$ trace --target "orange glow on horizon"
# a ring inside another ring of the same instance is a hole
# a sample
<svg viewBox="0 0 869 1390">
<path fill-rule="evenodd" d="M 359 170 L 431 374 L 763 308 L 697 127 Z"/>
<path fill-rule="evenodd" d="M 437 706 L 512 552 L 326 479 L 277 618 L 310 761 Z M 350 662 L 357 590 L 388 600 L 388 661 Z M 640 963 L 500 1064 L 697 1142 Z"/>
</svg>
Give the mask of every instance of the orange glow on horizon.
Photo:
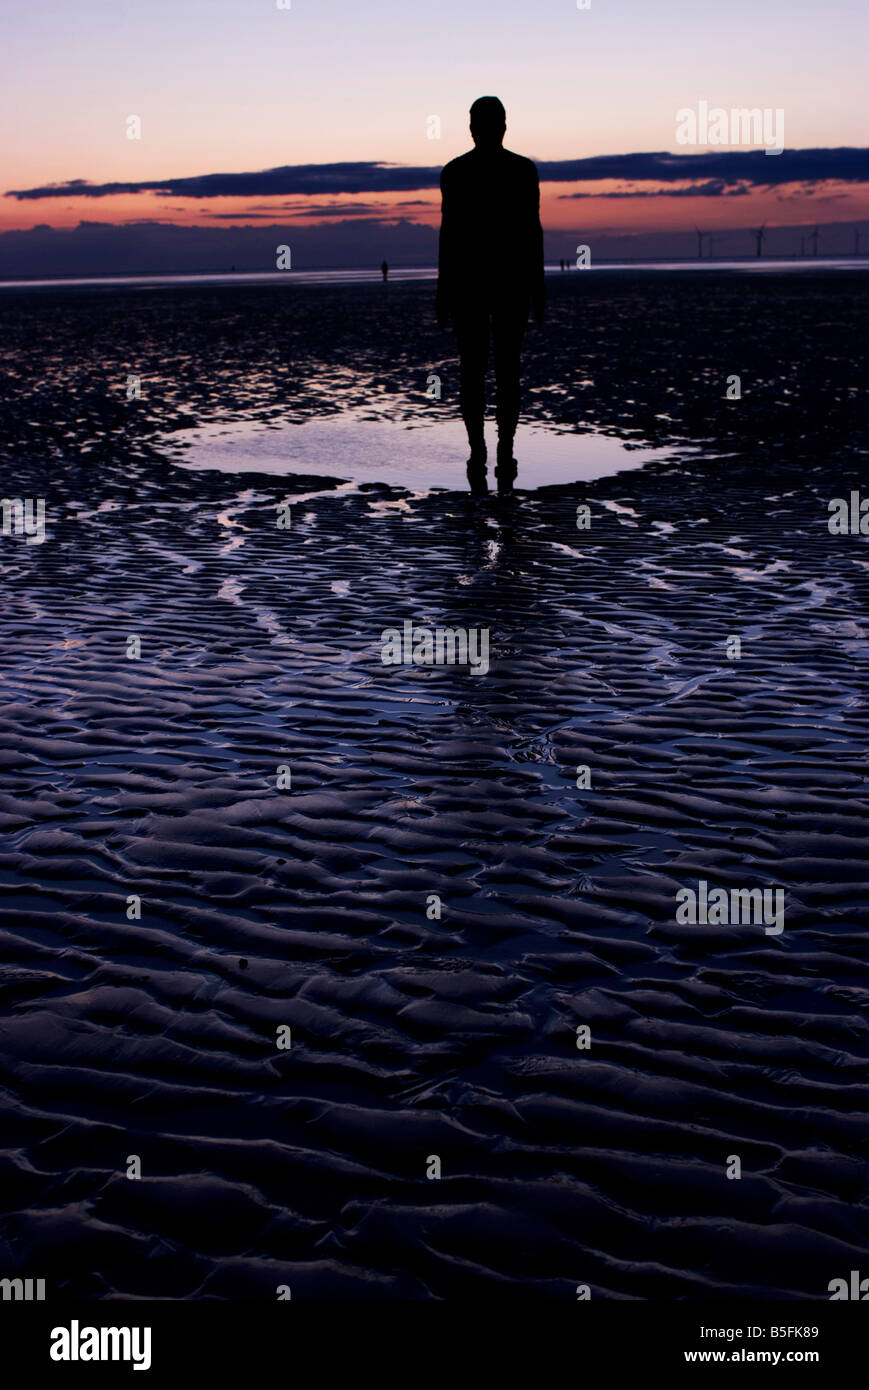
<svg viewBox="0 0 869 1390">
<path fill-rule="evenodd" d="M 665 196 L 648 196 L 661 193 L 659 185 L 610 182 L 541 185 L 541 218 L 548 233 L 605 232 L 616 235 L 692 230 L 728 230 L 765 223 L 770 227 L 869 219 L 869 185 L 829 184 L 810 193 L 797 184 L 768 189 L 751 188 L 742 196 Z M 83 222 L 117 225 L 154 221 L 185 227 L 269 227 L 316 226 L 336 221 L 399 220 L 437 229 L 440 218 L 440 198 L 437 190 L 426 189 L 415 192 L 281 197 L 181 199 L 148 193 L 92 198 L 70 195 L 30 202 L 0 198 L 0 231 L 28 230 L 40 224 L 67 230 Z"/>
</svg>

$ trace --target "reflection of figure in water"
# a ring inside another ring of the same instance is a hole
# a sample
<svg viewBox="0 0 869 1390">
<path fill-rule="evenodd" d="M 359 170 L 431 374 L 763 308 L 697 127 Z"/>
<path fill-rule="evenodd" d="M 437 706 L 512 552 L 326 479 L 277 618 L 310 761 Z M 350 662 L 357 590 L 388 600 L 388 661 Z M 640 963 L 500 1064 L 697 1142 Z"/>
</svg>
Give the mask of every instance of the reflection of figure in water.
<svg viewBox="0 0 869 1390">
<path fill-rule="evenodd" d="M 504 107 L 496 97 L 480 97 L 471 108 L 470 129 L 476 148 L 446 164 L 441 175 L 442 209 L 437 306 L 438 324 L 443 327 L 451 317 L 461 358 L 460 405 L 470 444 L 468 477 L 473 493 L 486 492 L 485 377 L 488 363 L 490 322 L 496 384 L 496 418 L 498 434 L 496 476 L 500 492 L 511 492 L 516 473 L 513 444 L 521 404 L 520 354 L 531 303 L 535 323 L 543 320 L 545 299 L 538 177 L 534 163 L 503 148 L 506 120 Z"/>
<path fill-rule="evenodd" d="M 387 282 L 389 266 L 385 258 L 381 265 L 381 269 L 383 281 L 385 283 Z"/>
</svg>

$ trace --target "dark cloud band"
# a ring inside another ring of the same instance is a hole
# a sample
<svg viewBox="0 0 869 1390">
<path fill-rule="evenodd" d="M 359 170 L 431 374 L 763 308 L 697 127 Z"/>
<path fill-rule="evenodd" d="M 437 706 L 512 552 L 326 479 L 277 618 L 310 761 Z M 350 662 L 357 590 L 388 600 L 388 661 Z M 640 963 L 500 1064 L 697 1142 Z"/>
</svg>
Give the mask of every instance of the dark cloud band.
<svg viewBox="0 0 869 1390">
<path fill-rule="evenodd" d="M 666 184 L 698 180 L 695 196 L 721 196 L 722 191 L 741 185 L 768 187 L 799 182 L 813 184 L 826 181 L 869 182 L 869 148 L 785 150 L 773 160 L 761 150 L 700 151 L 686 154 L 640 153 L 537 163 L 541 181 L 562 183 L 613 180 Z M 403 166 L 371 162 L 348 162 L 331 164 L 286 166 L 257 172 L 212 174 L 186 178 L 95 184 L 80 179 L 28 189 L 10 190 L 7 195 L 22 201 L 66 197 L 96 198 L 152 192 L 167 196 L 200 199 L 225 197 L 318 196 L 411 192 L 439 187 L 440 168 Z"/>
</svg>

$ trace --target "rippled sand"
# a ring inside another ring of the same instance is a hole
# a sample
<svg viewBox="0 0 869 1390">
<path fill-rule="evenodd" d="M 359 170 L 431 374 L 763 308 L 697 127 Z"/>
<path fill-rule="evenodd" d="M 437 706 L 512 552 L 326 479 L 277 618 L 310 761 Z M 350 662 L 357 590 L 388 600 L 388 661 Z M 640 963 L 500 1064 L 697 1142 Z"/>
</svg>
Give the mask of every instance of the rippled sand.
<svg viewBox="0 0 869 1390">
<path fill-rule="evenodd" d="M 47 1277 L 50 1297 L 272 1299 L 285 1283 L 295 1298 L 574 1298 L 581 1282 L 598 1298 L 826 1298 L 829 1280 L 867 1265 L 867 565 L 867 538 L 829 535 L 826 501 L 866 483 L 865 294 L 856 277 L 846 295 L 820 275 L 801 288 L 724 276 L 694 295 L 670 283 L 554 287 L 550 336 L 529 344 L 529 416 L 540 421 L 589 423 L 651 446 L 708 440 L 709 458 L 490 501 L 321 481 L 190 473 L 164 461 L 160 433 L 218 419 L 295 418 L 377 397 L 374 413 L 411 419 L 435 354 L 453 350 L 423 319 L 431 288 L 306 290 L 293 299 L 258 291 L 15 297 L 0 302 L 6 351 L 19 350 L 2 423 L 5 495 L 45 495 L 50 525 L 43 546 L 3 538 L 0 741 L 3 1187 L 0 1272 Z M 490 628 L 491 671 L 383 666 L 379 634 L 410 616 L 418 624 Z M 702 879 L 719 886 L 785 888 L 785 928 L 677 926 L 675 892 Z M 723 376 L 742 368 L 744 401 L 721 401 Z M 296 497 L 290 531 L 275 528 L 276 505 Z M 125 400 L 127 372 L 140 371 L 143 400 Z M 577 503 L 591 505 L 591 530 L 576 530 Z M 724 1177 L 729 1155 L 741 1157 L 742 1181 Z M 141 1156 L 142 1181 L 125 1177 L 129 1155 Z M 292 1049 L 276 1049 L 279 1026 L 292 1027 Z M 580 1024 L 592 1027 L 591 1049 L 575 1047 Z M 739 663 L 725 656 L 732 634 L 743 639 Z M 443 901 L 441 921 L 426 917 L 430 894 Z M 282 764 L 292 768 L 292 790 L 275 787 Z M 141 897 L 141 920 L 127 920 L 129 895 Z"/>
</svg>

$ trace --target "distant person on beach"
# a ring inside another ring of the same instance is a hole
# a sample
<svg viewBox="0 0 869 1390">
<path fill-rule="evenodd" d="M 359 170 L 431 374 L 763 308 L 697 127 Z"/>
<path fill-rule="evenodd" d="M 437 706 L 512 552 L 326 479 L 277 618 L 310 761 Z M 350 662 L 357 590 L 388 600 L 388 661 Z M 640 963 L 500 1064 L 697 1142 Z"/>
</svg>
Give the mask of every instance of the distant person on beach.
<svg viewBox="0 0 869 1390">
<path fill-rule="evenodd" d="M 442 211 L 436 313 L 441 328 L 452 319 L 461 361 L 460 406 L 469 441 L 468 479 L 473 493 L 486 493 L 487 450 L 484 436 L 485 384 L 491 330 L 496 387 L 496 419 L 498 434 L 496 474 L 499 492 L 511 492 L 517 468 L 512 449 L 521 405 L 520 354 L 531 306 L 535 323 L 543 322 L 545 303 L 542 232 L 539 215 L 539 183 L 535 163 L 503 148 L 507 114 L 498 97 L 484 96 L 472 103 L 469 128 L 476 148 L 449 162 L 441 173 Z"/>
<path fill-rule="evenodd" d="M 389 266 L 386 260 L 384 260 L 381 265 L 381 269 L 383 281 L 385 283 L 387 282 Z"/>
</svg>

